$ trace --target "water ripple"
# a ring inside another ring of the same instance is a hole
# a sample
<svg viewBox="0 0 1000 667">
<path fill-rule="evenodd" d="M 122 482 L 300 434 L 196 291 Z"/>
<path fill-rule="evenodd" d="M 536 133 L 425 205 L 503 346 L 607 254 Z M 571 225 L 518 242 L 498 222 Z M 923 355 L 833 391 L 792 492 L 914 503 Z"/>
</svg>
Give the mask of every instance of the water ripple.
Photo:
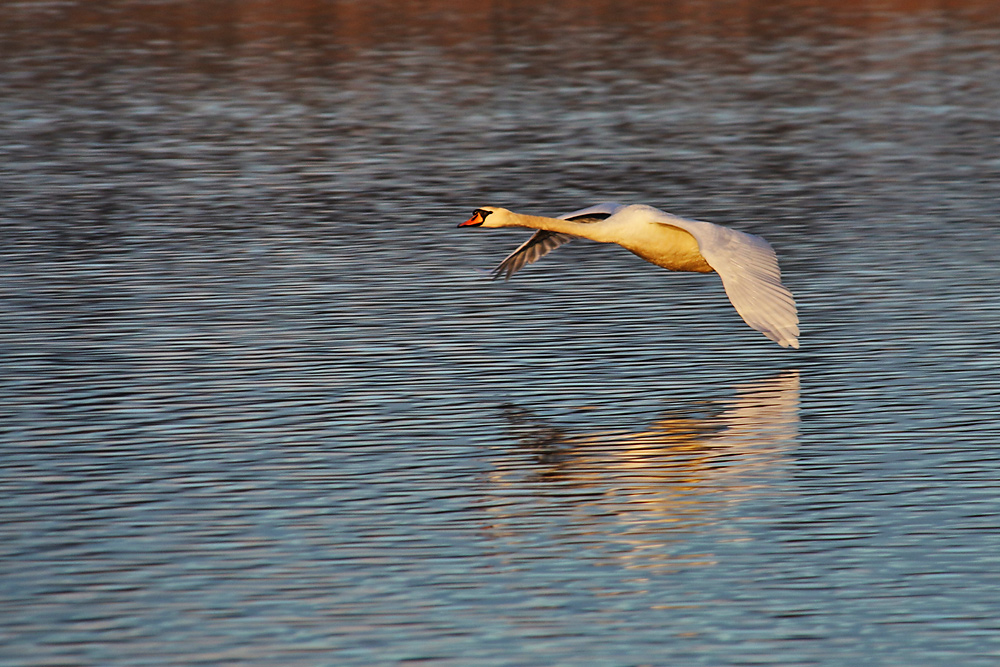
<svg viewBox="0 0 1000 667">
<path fill-rule="evenodd" d="M 621 8 L 513 3 L 494 12 L 331 3 L 333 21 L 292 2 L 278 15 L 221 12 L 194 19 L 172 3 L 113 2 L 99 12 L 71 3 L 12 5 L 0 83 L 0 565 L 0 662 L 12 664 L 509 664 L 995 664 L 1000 653 L 996 585 L 997 526 L 998 274 L 992 253 L 1000 167 L 993 148 L 1000 97 L 995 11 L 973 2 L 931 10 L 778 7 L 750 16 L 733 5 L 702 19 L 654 2 Z M 479 276 L 524 238 L 521 233 L 464 233 L 453 225 L 485 202 L 549 214 L 608 199 L 645 202 L 765 235 L 775 246 L 803 316 L 802 350 L 784 352 L 742 324 L 715 278 L 659 272 L 617 248 L 575 242 L 504 283 Z"/>
</svg>

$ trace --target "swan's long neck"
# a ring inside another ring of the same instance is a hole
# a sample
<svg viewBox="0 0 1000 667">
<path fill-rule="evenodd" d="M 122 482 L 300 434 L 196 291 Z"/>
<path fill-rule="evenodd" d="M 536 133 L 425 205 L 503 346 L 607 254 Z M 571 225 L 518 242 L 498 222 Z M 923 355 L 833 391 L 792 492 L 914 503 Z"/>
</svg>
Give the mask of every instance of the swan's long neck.
<svg viewBox="0 0 1000 667">
<path fill-rule="evenodd" d="M 602 227 L 597 223 L 582 223 L 569 220 L 521 214 L 511 212 L 503 218 L 504 227 L 524 227 L 574 235 L 596 241 L 605 242 L 609 241 L 602 232 Z"/>
</svg>

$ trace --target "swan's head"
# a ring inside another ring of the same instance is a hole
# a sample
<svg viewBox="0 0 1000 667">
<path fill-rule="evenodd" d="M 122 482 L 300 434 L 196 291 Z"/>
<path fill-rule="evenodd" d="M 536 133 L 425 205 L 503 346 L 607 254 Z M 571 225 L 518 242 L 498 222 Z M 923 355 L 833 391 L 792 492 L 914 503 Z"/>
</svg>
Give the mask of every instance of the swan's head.
<svg viewBox="0 0 1000 667">
<path fill-rule="evenodd" d="M 506 209 L 496 207 L 484 206 L 486 207 L 477 208 L 470 219 L 458 225 L 458 227 L 470 227 L 474 226 L 479 227 L 493 228 L 506 226 L 507 216 L 511 213 Z"/>
</svg>

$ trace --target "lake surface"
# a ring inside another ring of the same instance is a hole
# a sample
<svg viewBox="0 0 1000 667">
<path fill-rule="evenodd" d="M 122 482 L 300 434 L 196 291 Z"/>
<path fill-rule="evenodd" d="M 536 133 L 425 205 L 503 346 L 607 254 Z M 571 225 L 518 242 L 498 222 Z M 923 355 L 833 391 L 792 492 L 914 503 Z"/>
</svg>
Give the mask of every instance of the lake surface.
<svg viewBox="0 0 1000 667">
<path fill-rule="evenodd" d="M 1000 222 L 1000 21 L 991 3 L 690 3 L 673 8 L 650 2 L 381 2 L 191 3 L 120 0 L 10 4 L 0 25 L 0 656 L 2 665 L 995 665 L 1000 663 Z M 503 283 L 482 275 L 527 236 L 526 231 L 455 229 L 480 204 L 551 216 L 604 200 L 647 204 L 766 236 L 800 305 L 802 349 L 785 351 L 739 321 L 715 276 L 667 273 L 614 246 L 575 241 Z"/>
</svg>

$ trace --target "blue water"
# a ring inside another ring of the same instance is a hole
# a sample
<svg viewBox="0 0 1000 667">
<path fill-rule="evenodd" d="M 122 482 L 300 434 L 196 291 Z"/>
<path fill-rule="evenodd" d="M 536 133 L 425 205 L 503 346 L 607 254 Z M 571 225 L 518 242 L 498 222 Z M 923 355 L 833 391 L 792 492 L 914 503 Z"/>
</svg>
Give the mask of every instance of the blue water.
<svg viewBox="0 0 1000 667">
<path fill-rule="evenodd" d="M 539 12 L 516 3 L 488 14 L 427 4 L 374 15 L 352 3 L 330 3 L 335 20 L 216 14 L 174 21 L 184 4 L 121 1 L 94 18 L 83 3 L 17 4 L 10 9 L 0 93 L 0 664 L 21 665 L 990 665 L 1000 663 L 1000 270 L 995 259 L 1000 174 L 995 141 L 1000 124 L 1000 25 L 970 8 L 919 12 L 822 9 L 675 17 L 641 2 L 612 21 L 570 1 Z M 667 273 L 615 247 L 573 242 L 503 283 L 481 275 L 525 238 L 525 231 L 454 229 L 480 204 L 551 216 L 603 200 L 639 202 L 763 235 L 775 246 L 802 319 L 801 351 L 784 350 L 741 323 L 714 276 Z"/>
</svg>

